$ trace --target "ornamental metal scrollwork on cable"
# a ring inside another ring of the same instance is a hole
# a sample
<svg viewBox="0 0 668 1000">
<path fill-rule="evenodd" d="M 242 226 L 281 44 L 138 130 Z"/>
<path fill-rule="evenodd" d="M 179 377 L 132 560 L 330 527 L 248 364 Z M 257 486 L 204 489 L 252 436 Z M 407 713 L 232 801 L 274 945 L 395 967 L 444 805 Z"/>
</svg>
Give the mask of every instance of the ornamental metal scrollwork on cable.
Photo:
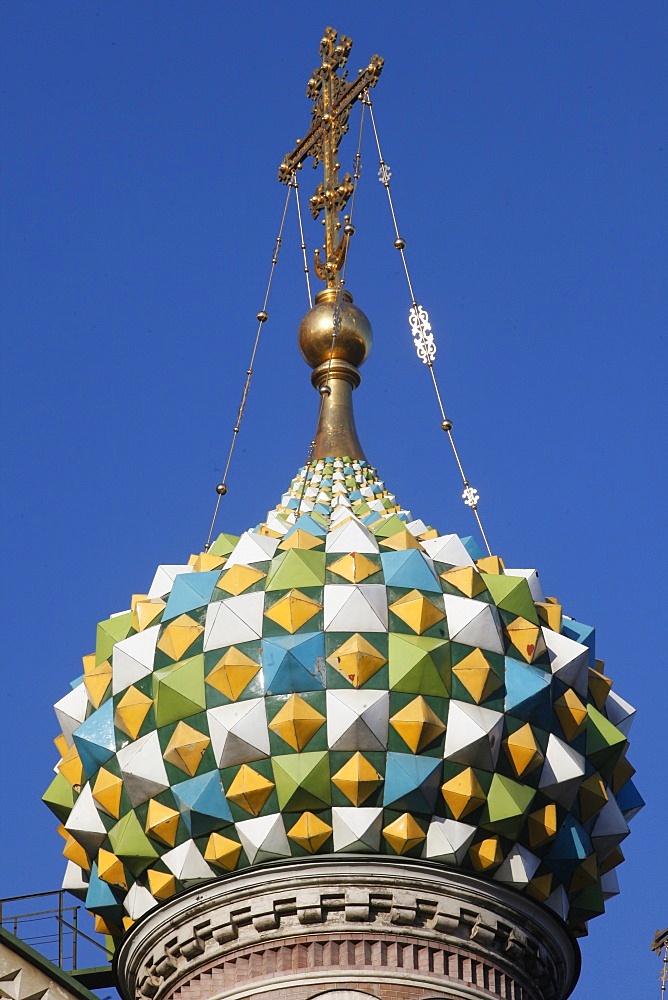
<svg viewBox="0 0 668 1000">
<path fill-rule="evenodd" d="M 462 498 L 467 506 L 474 510 L 476 510 L 480 498 L 477 490 L 469 485 L 467 485 L 462 494 Z"/>
<path fill-rule="evenodd" d="M 392 175 L 391 170 L 388 164 L 382 161 L 379 168 L 378 173 L 379 181 L 386 187 L 388 187 Z"/>
<path fill-rule="evenodd" d="M 409 321 L 416 351 L 419 359 L 425 364 L 433 363 L 436 352 L 436 347 L 427 311 L 421 305 L 414 305 L 409 312 Z"/>
</svg>

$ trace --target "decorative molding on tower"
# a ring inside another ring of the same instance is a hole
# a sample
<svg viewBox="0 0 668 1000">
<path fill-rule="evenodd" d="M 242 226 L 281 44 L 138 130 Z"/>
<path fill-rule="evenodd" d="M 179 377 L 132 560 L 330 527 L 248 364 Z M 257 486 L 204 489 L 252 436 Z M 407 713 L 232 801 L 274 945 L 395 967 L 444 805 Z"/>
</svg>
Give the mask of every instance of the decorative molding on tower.
<svg viewBox="0 0 668 1000">
<path fill-rule="evenodd" d="M 563 922 L 542 906 L 509 889 L 425 862 L 351 856 L 268 864 L 199 886 L 145 916 L 124 939 L 117 957 L 118 984 L 124 998 L 151 1000 L 249 1000 L 256 997 L 307 1000 L 329 990 L 356 989 L 376 998 L 512 998 L 516 1000 L 563 1000 L 570 995 L 579 974 L 579 947 Z"/>
</svg>

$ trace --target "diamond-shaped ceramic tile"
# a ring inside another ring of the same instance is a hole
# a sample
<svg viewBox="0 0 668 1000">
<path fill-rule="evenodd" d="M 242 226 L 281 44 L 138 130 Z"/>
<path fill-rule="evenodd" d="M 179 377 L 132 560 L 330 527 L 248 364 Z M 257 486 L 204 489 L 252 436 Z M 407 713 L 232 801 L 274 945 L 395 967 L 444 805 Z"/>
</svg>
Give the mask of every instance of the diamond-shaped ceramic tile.
<svg viewBox="0 0 668 1000">
<path fill-rule="evenodd" d="M 387 592 L 383 585 L 371 584 L 349 585 L 343 584 L 325 585 L 324 592 L 324 628 L 329 631 L 370 632 L 386 631 L 387 627 Z"/>
<path fill-rule="evenodd" d="M 379 849 L 382 825 L 383 811 L 380 807 L 364 807 L 360 808 L 342 807 L 333 807 L 332 812 L 332 821 L 335 852 L 358 853 L 364 853 L 375 852 Z"/>
<path fill-rule="evenodd" d="M 223 768 L 262 759 L 269 756 L 270 749 L 264 698 L 256 698 L 208 709 L 207 715 L 213 751 L 218 767 Z"/>
<path fill-rule="evenodd" d="M 273 814 L 239 822 L 236 826 L 241 842 L 251 864 L 256 864 L 267 861 L 271 861 L 285 857 L 289 857 L 291 852 L 285 829 L 283 818 L 281 814 Z"/>
<path fill-rule="evenodd" d="M 380 691 L 368 690 L 329 690 L 327 694 L 327 738 L 330 749 L 339 750 L 383 750 L 387 749 L 389 710 L 389 693 Z"/>
<path fill-rule="evenodd" d="M 264 595 L 261 591 L 227 599 L 208 605 L 204 635 L 204 650 L 206 651 L 261 638 L 264 606 Z"/>
<path fill-rule="evenodd" d="M 134 742 L 129 744 L 118 751 L 117 757 L 126 789 L 133 807 L 137 806 L 167 789 L 169 785 L 157 732 L 154 731 Z"/>
</svg>

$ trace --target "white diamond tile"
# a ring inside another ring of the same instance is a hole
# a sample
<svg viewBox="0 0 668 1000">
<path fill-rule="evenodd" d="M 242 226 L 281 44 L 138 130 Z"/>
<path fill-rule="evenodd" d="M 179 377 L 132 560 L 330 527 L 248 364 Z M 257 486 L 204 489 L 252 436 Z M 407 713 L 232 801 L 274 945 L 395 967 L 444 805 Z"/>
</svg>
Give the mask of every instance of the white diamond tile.
<svg viewBox="0 0 668 1000">
<path fill-rule="evenodd" d="M 380 691 L 336 689 L 327 692 L 327 738 L 329 748 L 334 750 L 371 751 L 387 750 L 389 719 L 389 693 Z"/>
<path fill-rule="evenodd" d="M 270 756 L 270 747 L 264 698 L 257 698 L 209 709 L 207 713 L 213 752 L 218 767 L 223 768 L 262 759 Z"/>
<path fill-rule="evenodd" d="M 261 637 L 264 605 L 264 592 L 260 591 L 254 593 L 242 595 L 211 604 L 207 607 L 203 647 L 205 651 L 256 639 Z"/>
<path fill-rule="evenodd" d="M 383 584 L 362 584 L 358 585 L 330 584 L 324 587 L 324 628 L 329 631 L 380 632 L 386 631 L 388 622 L 387 599 L 387 590 Z"/>
</svg>

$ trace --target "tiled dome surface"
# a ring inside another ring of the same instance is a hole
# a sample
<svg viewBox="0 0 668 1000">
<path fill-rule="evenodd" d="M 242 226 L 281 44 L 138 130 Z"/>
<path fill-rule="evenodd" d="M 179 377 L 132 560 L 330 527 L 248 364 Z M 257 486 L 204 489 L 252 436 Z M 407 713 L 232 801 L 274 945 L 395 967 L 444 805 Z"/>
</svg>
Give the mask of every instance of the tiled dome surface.
<svg viewBox="0 0 668 1000">
<path fill-rule="evenodd" d="M 557 601 L 544 599 L 536 571 L 505 569 L 496 557 L 482 558 L 473 540 L 439 534 L 401 509 L 368 464 L 344 458 L 319 460 L 301 472 L 264 523 L 238 538 L 224 535 L 188 565 L 159 567 L 148 595 L 133 599 L 133 608 L 98 625 L 96 652 L 84 658 L 84 675 L 55 707 L 63 734 L 56 740 L 62 758 L 44 799 L 60 819 L 68 863 L 65 886 L 81 893 L 101 928 L 116 934 L 158 902 L 201 880 L 273 859 L 350 852 L 421 857 L 504 883 L 546 903 L 579 932 L 617 890 L 615 873 L 630 818 L 642 806 L 625 754 L 633 709 L 615 694 L 594 656 L 594 629 L 563 615 Z"/>
</svg>

